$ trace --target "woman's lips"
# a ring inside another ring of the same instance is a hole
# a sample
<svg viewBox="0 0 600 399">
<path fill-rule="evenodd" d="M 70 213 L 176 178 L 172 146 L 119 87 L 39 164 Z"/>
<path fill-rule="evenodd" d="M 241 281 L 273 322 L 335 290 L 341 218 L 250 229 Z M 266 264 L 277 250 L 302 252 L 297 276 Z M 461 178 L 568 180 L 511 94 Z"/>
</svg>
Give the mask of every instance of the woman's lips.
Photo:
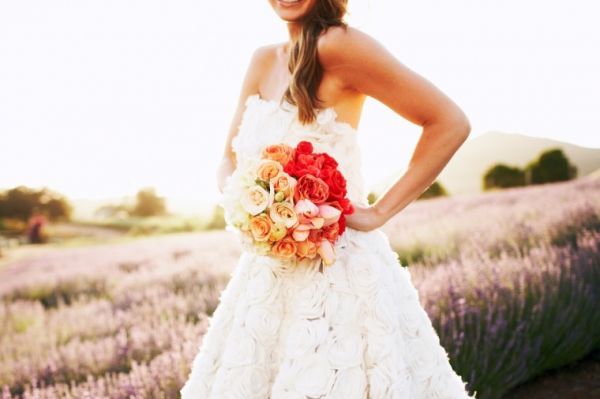
<svg viewBox="0 0 600 399">
<path fill-rule="evenodd" d="M 288 6 L 293 6 L 298 4 L 302 2 L 302 0 L 278 0 L 278 3 L 283 6 L 285 7 Z"/>
</svg>

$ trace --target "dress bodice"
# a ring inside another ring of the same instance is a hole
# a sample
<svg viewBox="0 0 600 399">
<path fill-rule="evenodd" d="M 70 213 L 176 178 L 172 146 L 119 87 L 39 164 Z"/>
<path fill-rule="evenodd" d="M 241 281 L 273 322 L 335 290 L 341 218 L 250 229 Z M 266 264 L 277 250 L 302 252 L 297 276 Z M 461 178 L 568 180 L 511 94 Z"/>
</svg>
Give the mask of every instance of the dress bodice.
<svg viewBox="0 0 600 399">
<path fill-rule="evenodd" d="M 302 125 L 297 117 L 297 107 L 287 102 L 279 103 L 273 100 L 262 99 L 257 93 L 248 97 L 245 103 L 246 107 L 243 114 L 238 133 L 232 141 L 232 148 L 236 155 L 238 164 L 243 164 L 246 159 L 259 157 L 263 148 L 269 144 L 285 143 L 292 146 L 303 140 L 310 141 L 313 145 L 315 152 L 326 152 L 337 160 L 340 172 L 346 177 L 348 197 L 352 203 L 364 206 L 368 204 L 361 166 L 361 155 L 357 140 L 357 131 L 348 123 L 338 121 L 336 111 L 331 107 L 317 110 L 317 118 L 312 124 Z"/>
</svg>

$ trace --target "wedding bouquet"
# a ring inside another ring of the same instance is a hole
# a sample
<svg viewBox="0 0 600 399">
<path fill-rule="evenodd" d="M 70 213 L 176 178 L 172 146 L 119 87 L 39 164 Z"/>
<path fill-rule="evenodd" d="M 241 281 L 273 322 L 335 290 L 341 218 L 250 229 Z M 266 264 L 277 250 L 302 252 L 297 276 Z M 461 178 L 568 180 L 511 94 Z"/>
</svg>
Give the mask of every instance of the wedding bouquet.
<svg viewBox="0 0 600 399">
<path fill-rule="evenodd" d="M 327 153 L 314 153 L 312 144 L 307 141 L 300 141 L 295 148 L 285 144 L 273 144 L 264 148 L 259 158 L 247 160 L 228 177 L 223 202 L 226 223 L 239 231 L 249 244 L 260 253 L 286 259 L 313 259 L 319 255 L 326 266 L 335 262 L 336 255 L 333 245 L 345 229 L 345 215 L 351 214 L 355 210 L 347 197 L 346 180 L 337 168 L 339 163 Z"/>
</svg>

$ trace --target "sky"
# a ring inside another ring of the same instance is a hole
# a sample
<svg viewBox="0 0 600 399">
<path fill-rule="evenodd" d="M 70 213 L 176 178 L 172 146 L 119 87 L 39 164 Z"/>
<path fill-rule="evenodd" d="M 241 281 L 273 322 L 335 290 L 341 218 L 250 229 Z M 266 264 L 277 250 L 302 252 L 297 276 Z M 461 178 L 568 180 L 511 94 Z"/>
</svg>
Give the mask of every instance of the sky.
<svg viewBox="0 0 600 399">
<path fill-rule="evenodd" d="M 286 27 L 266 1 L 116 0 L 25 0 L 0 2 L 0 188 L 7 189 L 22 184 L 36 188 L 47 187 L 74 199 L 99 199 L 132 196 L 141 188 L 151 186 L 173 206 L 186 210 L 212 204 L 218 196 L 216 174 L 247 66 L 255 47 L 288 40 Z M 600 77 L 600 26 L 597 22 L 600 6 L 596 1 L 485 0 L 419 1 L 350 0 L 349 24 L 379 40 L 398 60 L 436 85 L 464 110 L 473 126 L 469 140 L 490 130 L 556 139 L 590 147 L 600 147 Z M 372 187 L 406 167 L 422 130 L 376 100 L 367 98 L 358 130 L 367 187 Z"/>
</svg>

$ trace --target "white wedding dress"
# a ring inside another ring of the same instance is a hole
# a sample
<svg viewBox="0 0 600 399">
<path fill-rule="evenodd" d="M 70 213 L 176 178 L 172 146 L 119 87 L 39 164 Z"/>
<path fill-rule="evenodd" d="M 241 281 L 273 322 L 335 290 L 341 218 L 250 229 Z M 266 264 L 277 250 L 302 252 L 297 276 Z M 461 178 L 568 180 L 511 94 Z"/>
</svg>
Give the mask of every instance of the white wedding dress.
<svg viewBox="0 0 600 399">
<path fill-rule="evenodd" d="M 209 324 L 209 328 L 202 340 L 187 381 L 180 391 L 182 399 L 402 399 L 454 399 L 469 398 L 466 385 L 452 367 L 427 314 L 421 305 L 407 269 L 400 266 L 385 234 L 379 229 L 365 232 L 348 228 L 335 244 L 337 258 L 335 263 L 322 269 L 280 260 L 256 253 L 246 244 Z M 312 141 L 315 153 L 326 151 L 338 161 L 340 170 L 347 179 L 348 198 L 355 204 L 368 205 L 364 186 L 356 131 L 349 123 L 339 122 L 333 107 L 319 111 L 317 120 L 309 126 L 302 126 L 296 117 L 297 108 L 291 104 L 262 99 L 257 93 L 248 97 L 239 131 L 232 143 L 239 165 L 248 157 L 258 157 L 264 145 L 284 142 L 293 146 L 302 140 Z M 226 188 L 221 203 L 226 202 L 228 193 Z"/>
</svg>

